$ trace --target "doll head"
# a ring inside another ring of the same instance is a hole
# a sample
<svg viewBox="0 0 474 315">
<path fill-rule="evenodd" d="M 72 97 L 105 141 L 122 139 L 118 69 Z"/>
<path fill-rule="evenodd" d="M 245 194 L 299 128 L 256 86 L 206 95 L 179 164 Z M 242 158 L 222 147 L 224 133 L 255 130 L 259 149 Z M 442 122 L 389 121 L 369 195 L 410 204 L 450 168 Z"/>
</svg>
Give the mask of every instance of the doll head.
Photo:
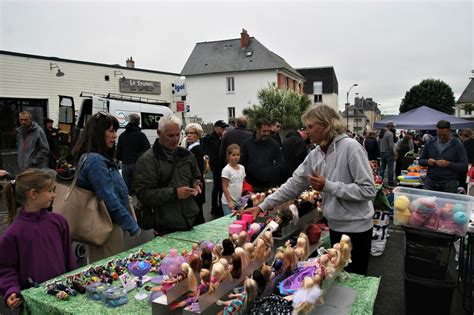
<svg viewBox="0 0 474 315">
<path fill-rule="evenodd" d="M 218 261 L 222 256 L 222 254 L 223 248 L 221 244 L 216 244 L 213 249 L 212 252 L 212 262 L 214 263 Z"/>
<path fill-rule="evenodd" d="M 242 261 L 240 257 L 237 253 L 233 253 L 231 256 L 230 275 L 231 273 L 232 278 L 236 279 L 240 279 L 240 278 L 242 274 Z"/>
<path fill-rule="evenodd" d="M 202 267 L 202 260 L 200 256 L 192 255 L 190 257 L 189 255 L 189 260 L 188 262 L 190 266 L 194 272 L 200 272 L 200 271 Z"/>
<path fill-rule="evenodd" d="M 283 259 L 283 270 L 286 272 L 293 272 L 296 268 L 297 260 L 298 262 L 297 256 L 293 248 L 291 247 L 286 247 L 285 252 L 284 250 L 282 261 Z"/>
<path fill-rule="evenodd" d="M 272 270 L 271 266 L 270 266 L 265 263 L 264 263 L 261 268 L 261 272 L 267 284 L 269 282 L 271 278 Z"/>
<path fill-rule="evenodd" d="M 333 247 L 333 248 L 328 249 L 327 251 L 329 259 L 329 264 L 333 267 L 335 271 L 341 271 L 340 268 L 339 269 L 341 259 L 340 258 L 340 251 Z"/>
<path fill-rule="evenodd" d="M 213 256 L 211 251 L 208 247 L 204 247 L 202 250 L 201 254 L 202 268 L 208 269 L 209 270 L 211 268 L 213 259 Z"/>
<path fill-rule="evenodd" d="M 255 256 L 255 245 L 254 247 L 253 243 L 249 242 L 250 243 L 245 243 L 243 247 L 245 251 L 246 251 L 250 261 L 254 260 Z"/>
<path fill-rule="evenodd" d="M 300 233 L 300 234 L 297 240 L 296 245 L 295 251 L 297 255 L 299 260 L 307 260 L 309 256 L 309 241 L 307 235 L 304 233 Z"/>
<path fill-rule="evenodd" d="M 185 274 L 188 281 L 189 290 L 194 292 L 195 291 L 197 287 L 196 278 L 193 270 L 188 263 L 182 263 L 181 266 L 181 271 Z"/>
<path fill-rule="evenodd" d="M 244 303 L 243 310 L 244 311 L 255 302 L 258 296 L 258 287 L 257 282 L 253 279 L 251 278 L 247 278 L 244 282 L 244 291 L 246 292 L 247 298 L 246 298 Z"/>
<path fill-rule="evenodd" d="M 232 277 L 230 273 L 230 266 L 229 261 L 225 258 L 221 258 L 220 260 L 219 258 L 219 263 L 221 263 L 225 269 L 225 271 L 226 271 L 224 276 L 224 280 L 231 280 Z M 229 259 L 230 261 L 230 256 Z"/>
<path fill-rule="evenodd" d="M 273 248 L 274 243 L 272 233 L 271 231 L 265 231 L 263 235 L 262 236 L 268 244 L 269 247 Z"/>
<path fill-rule="evenodd" d="M 247 242 L 247 238 L 248 236 L 246 231 L 241 231 L 238 236 L 237 242 L 237 246 L 242 246 Z"/>
<path fill-rule="evenodd" d="M 216 289 L 219 285 L 219 284 L 224 278 L 227 272 L 224 266 L 219 262 L 217 262 L 212 266 L 210 282 L 209 291 L 212 294 Z"/>
<path fill-rule="evenodd" d="M 264 237 L 260 237 L 257 241 L 257 244 L 255 248 L 255 258 L 259 260 L 265 260 L 269 258 L 270 258 L 272 248 L 271 250 L 271 248 L 267 241 L 266 241 Z"/>
<path fill-rule="evenodd" d="M 343 267 L 347 266 L 350 262 L 351 261 L 351 257 L 352 245 L 350 237 L 344 234 L 341 237 L 340 244 L 341 262 L 343 265 Z"/>
<path fill-rule="evenodd" d="M 329 255 L 328 254 L 324 254 L 319 257 L 319 263 L 320 269 L 324 270 L 324 277 L 331 278 L 334 276 L 335 270 L 333 265 L 331 264 Z"/>
<path fill-rule="evenodd" d="M 211 280 L 211 272 L 207 269 L 202 268 L 199 274 L 199 275 L 202 283 L 206 284 L 208 287 Z"/>
<path fill-rule="evenodd" d="M 222 254 L 224 256 L 229 256 L 234 253 L 234 245 L 230 239 L 224 239 L 222 243 L 222 249 L 223 247 Z"/>
<path fill-rule="evenodd" d="M 241 247 L 237 247 L 236 249 L 235 247 L 235 254 L 239 255 L 242 263 L 242 269 L 243 269 L 247 268 L 250 262 L 249 258 L 246 251 Z"/>
</svg>

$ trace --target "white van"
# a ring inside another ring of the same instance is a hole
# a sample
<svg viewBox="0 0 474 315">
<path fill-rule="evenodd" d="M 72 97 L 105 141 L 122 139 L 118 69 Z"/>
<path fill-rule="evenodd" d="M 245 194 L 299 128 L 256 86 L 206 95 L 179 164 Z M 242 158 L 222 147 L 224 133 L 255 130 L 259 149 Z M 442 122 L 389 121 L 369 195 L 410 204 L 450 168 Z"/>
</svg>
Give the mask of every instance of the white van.
<svg viewBox="0 0 474 315">
<path fill-rule="evenodd" d="M 152 145 L 157 137 L 158 120 L 165 115 L 174 113 L 169 108 L 170 103 L 162 101 L 144 98 L 140 98 L 117 94 L 109 94 L 107 97 L 98 95 L 86 96 L 81 105 L 78 120 L 78 127 L 82 129 L 90 116 L 101 111 L 107 112 L 117 117 L 119 124 L 118 136 L 122 133 L 128 123 L 128 118 L 131 113 L 136 113 L 141 117 L 140 126 Z M 80 95 L 84 96 L 85 92 Z"/>
</svg>

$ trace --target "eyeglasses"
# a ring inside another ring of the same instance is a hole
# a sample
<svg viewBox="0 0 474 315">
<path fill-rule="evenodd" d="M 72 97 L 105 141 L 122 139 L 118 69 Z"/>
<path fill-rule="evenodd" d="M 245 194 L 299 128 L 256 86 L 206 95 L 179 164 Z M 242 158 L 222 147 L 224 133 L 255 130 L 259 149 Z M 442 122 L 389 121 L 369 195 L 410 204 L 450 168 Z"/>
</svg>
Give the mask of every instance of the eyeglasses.
<svg viewBox="0 0 474 315">
<path fill-rule="evenodd" d="M 197 132 L 185 132 L 185 135 L 190 135 L 194 134 L 197 135 Z"/>
</svg>

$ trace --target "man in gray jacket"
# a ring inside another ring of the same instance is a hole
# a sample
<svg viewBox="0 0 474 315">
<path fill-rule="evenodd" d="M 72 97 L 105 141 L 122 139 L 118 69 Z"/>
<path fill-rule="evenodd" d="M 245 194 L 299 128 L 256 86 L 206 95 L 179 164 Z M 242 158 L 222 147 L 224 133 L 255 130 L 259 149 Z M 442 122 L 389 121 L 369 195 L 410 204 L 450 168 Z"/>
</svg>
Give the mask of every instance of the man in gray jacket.
<svg viewBox="0 0 474 315">
<path fill-rule="evenodd" d="M 382 135 L 379 140 L 379 146 L 380 150 L 381 164 L 379 168 L 379 174 L 383 181 L 384 178 L 385 168 L 387 168 L 388 178 L 388 186 L 392 187 L 396 186 L 394 179 L 394 164 L 395 154 L 394 135 L 392 131 L 394 127 L 394 123 L 390 121 L 386 125 L 386 129 L 384 130 Z"/>
<path fill-rule="evenodd" d="M 279 204 L 298 197 L 309 185 L 322 193 L 322 205 L 323 215 L 327 219 L 330 230 L 330 239 L 332 245 L 340 241 L 342 234 L 347 234 L 352 240 L 352 263 L 347 266 L 346 271 L 366 275 L 371 246 L 374 210 L 372 201 L 376 194 L 375 185 L 365 150 L 356 140 L 348 137 L 345 133 L 345 122 L 335 110 L 325 104 L 312 108 L 302 116 L 302 121 L 306 124 L 309 136 L 318 146 L 310 152 L 303 162 L 294 172 L 292 177 L 275 192 L 267 197 L 264 202 L 255 207 L 245 210 L 256 215 L 262 210 L 268 210 Z"/>
<path fill-rule="evenodd" d="M 33 167 L 38 168 L 47 168 L 49 151 L 49 147 L 46 135 L 42 128 L 35 122 L 32 119 L 31 113 L 27 111 L 23 111 L 19 113 L 20 127 L 17 128 L 18 134 L 18 150 L 17 161 L 20 171 Z"/>
</svg>

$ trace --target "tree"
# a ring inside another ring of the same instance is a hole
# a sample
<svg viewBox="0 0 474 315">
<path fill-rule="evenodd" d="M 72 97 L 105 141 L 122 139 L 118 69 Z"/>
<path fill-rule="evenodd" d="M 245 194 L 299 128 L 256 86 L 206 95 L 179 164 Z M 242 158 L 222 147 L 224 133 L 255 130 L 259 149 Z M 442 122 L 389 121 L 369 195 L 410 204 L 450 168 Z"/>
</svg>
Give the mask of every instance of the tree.
<svg viewBox="0 0 474 315">
<path fill-rule="evenodd" d="M 253 127 L 258 119 L 265 118 L 271 121 L 275 119 L 281 122 L 285 130 L 286 129 L 296 129 L 302 126 L 301 119 L 302 113 L 308 109 L 311 104 L 311 100 L 305 95 L 300 95 L 292 90 L 284 89 L 279 89 L 273 84 L 269 84 L 269 86 L 260 90 L 259 91 L 257 96 L 259 101 L 259 105 L 253 105 L 243 110 L 243 114 L 247 116 L 249 120 L 249 126 Z"/>
<path fill-rule="evenodd" d="M 399 110 L 401 114 L 424 105 L 442 112 L 452 115 L 455 111 L 454 107 L 455 103 L 453 92 L 450 86 L 440 80 L 430 79 L 425 79 L 420 84 L 413 86 L 410 90 L 406 92 L 404 99 L 403 97 Z"/>
</svg>

